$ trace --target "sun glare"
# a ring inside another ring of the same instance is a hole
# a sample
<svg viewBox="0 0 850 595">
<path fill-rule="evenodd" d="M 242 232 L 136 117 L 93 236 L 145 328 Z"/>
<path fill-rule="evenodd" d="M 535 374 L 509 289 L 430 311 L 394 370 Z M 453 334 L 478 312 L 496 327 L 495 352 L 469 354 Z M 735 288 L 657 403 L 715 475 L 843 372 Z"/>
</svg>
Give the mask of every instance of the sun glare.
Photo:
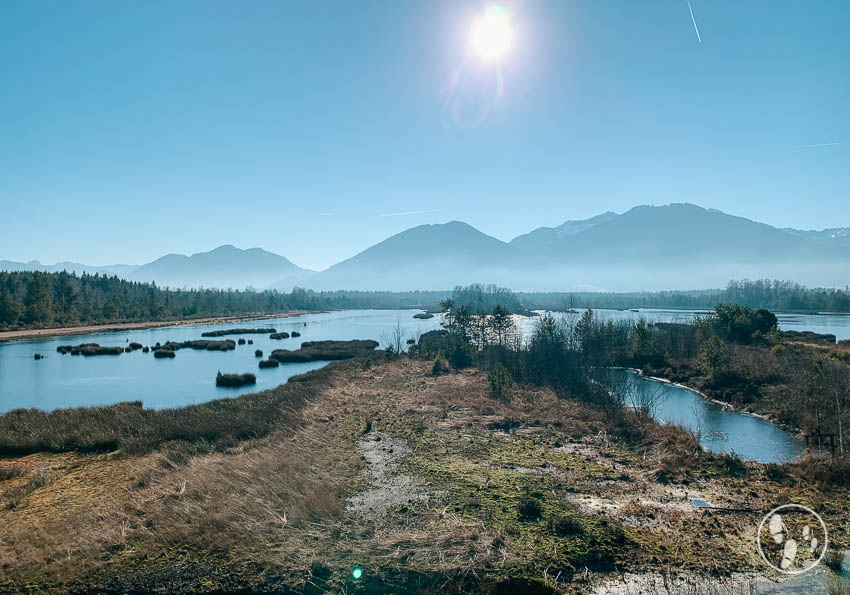
<svg viewBox="0 0 850 595">
<path fill-rule="evenodd" d="M 470 36 L 470 45 L 473 52 L 483 59 L 490 61 L 496 61 L 503 57 L 511 47 L 512 36 L 507 9 L 498 5 L 490 5 L 483 16 L 476 19 L 473 23 Z"/>
</svg>

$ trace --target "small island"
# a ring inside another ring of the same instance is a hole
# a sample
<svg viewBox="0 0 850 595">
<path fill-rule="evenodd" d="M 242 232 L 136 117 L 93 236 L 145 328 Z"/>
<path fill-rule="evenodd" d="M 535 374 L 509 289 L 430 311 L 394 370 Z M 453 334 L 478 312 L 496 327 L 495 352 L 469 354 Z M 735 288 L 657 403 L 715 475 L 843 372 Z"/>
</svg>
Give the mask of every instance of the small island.
<svg viewBox="0 0 850 595">
<path fill-rule="evenodd" d="M 276 332 L 276 328 L 267 327 L 269 328 L 237 328 L 203 332 L 201 337 L 218 337 L 231 335 L 252 334 L 267 334 Z"/>
<path fill-rule="evenodd" d="M 227 387 L 237 387 L 256 384 L 256 377 L 253 373 L 233 374 L 223 374 L 219 371 L 216 377 L 216 386 Z"/>
</svg>

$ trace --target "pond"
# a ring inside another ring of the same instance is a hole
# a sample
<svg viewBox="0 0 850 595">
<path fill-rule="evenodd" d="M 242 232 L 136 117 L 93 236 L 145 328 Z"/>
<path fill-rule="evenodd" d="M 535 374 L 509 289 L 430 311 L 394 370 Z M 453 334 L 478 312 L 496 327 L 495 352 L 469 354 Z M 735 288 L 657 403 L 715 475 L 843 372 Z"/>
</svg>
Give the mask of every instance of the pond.
<svg viewBox="0 0 850 595">
<path fill-rule="evenodd" d="M 0 343 L 0 414 L 12 409 L 35 407 L 47 410 L 58 408 L 107 404 L 124 401 L 142 401 L 147 408 L 174 407 L 273 388 L 285 382 L 289 377 L 324 366 L 327 362 L 292 363 L 260 370 L 254 352 L 259 348 L 267 356 L 275 349 L 297 349 L 303 341 L 328 340 L 373 339 L 385 346 L 396 323 L 400 324 L 406 339 L 439 327 L 439 317 L 426 320 L 412 319 L 420 310 L 348 310 L 236 323 L 172 327 L 60 337 Z M 97 343 L 104 346 L 126 346 L 130 341 L 150 346 L 160 342 L 200 339 L 202 332 L 236 327 L 273 327 L 280 331 L 301 331 L 302 337 L 272 341 L 267 333 L 222 337 L 218 339 L 252 339 L 253 345 L 240 345 L 233 351 L 199 351 L 181 348 L 173 359 L 155 359 L 152 353 L 144 353 L 140 350 L 119 355 L 81 356 L 61 355 L 55 350 L 58 345 Z M 225 373 L 253 372 L 257 377 L 257 384 L 238 388 L 215 387 L 215 376 L 218 371 Z M 44 354 L 45 360 L 34 361 L 34 353 Z"/>
<path fill-rule="evenodd" d="M 707 399 L 695 391 L 676 385 L 645 377 L 633 370 L 609 370 L 611 385 L 624 389 L 629 404 L 635 406 L 645 405 L 656 420 L 663 423 L 680 425 L 695 433 L 704 449 L 717 453 L 736 454 L 744 459 L 767 463 L 777 463 L 794 459 L 805 451 L 805 447 L 789 433 L 770 421 L 749 414 L 733 411 Z"/>
</svg>

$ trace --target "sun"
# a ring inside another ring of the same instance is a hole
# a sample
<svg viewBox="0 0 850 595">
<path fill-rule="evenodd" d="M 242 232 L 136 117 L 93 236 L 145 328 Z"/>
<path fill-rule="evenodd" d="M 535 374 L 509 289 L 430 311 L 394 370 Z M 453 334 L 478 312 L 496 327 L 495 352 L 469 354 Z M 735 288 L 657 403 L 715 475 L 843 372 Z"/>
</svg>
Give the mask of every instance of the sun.
<svg viewBox="0 0 850 595">
<path fill-rule="evenodd" d="M 507 9 L 499 5 L 490 5 L 484 14 L 473 22 L 470 34 L 470 46 L 473 52 L 481 58 L 488 61 L 498 61 L 507 53 L 511 46 L 512 34 Z"/>
</svg>

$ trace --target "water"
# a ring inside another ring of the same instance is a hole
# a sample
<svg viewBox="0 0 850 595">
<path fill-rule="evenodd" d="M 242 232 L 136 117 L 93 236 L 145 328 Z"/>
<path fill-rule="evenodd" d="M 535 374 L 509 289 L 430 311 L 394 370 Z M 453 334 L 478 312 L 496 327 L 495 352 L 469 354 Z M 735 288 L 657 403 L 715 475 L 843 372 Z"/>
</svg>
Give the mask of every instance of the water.
<svg viewBox="0 0 850 595">
<path fill-rule="evenodd" d="M 850 339 L 850 314 L 797 314 L 777 313 L 780 330 L 810 331 L 825 334 L 834 334 L 837 340 Z M 604 309 L 594 310 L 595 314 L 606 320 L 637 320 L 642 318 L 650 322 L 673 322 L 686 323 L 692 321 L 696 316 L 709 314 L 709 310 L 685 310 L 644 308 L 636 310 L 616 310 Z M 525 319 L 524 327 L 533 324 L 533 319 Z M 566 316 L 560 312 L 557 316 Z"/>
<path fill-rule="evenodd" d="M 174 407 L 273 388 L 285 382 L 289 377 L 321 367 L 328 362 L 291 363 L 260 371 L 254 351 L 261 348 L 266 358 L 275 348 L 297 349 L 303 341 L 328 340 L 373 339 L 385 346 L 396 323 L 400 323 L 407 339 L 439 326 L 439 318 L 416 320 L 411 317 L 422 310 L 351 310 L 236 323 L 174 327 L 82 335 L 0 343 L 0 414 L 12 409 L 35 407 L 47 410 L 58 408 L 107 404 L 124 401 L 142 401 L 146 407 L 159 408 Z M 280 331 L 300 331 L 301 337 L 273 341 L 265 334 L 220 337 L 215 339 L 252 339 L 253 345 L 239 345 L 234 351 L 216 352 L 180 349 L 174 359 L 156 359 L 140 350 L 115 356 L 63 356 L 56 352 L 56 347 L 63 344 L 98 343 L 105 346 L 126 346 L 129 341 L 151 346 L 158 342 L 200 339 L 202 332 L 233 327 L 273 327 Z M 218 371 L 225 373 L 253 372 L 257 377 L 257 385 L 235 388 L 215 387 L 215 376 Z M 42 353 L 46 358 L 36 362 L 33 357 L 35 353 Z"/>
<path fill-rule="evenodd" d="M 784 462 L 793 459 L 804 452 L 805 448 L 786 431 L 769 421 L 748 414 L 732 411 L 704 398 L 699 394 L 689 389 L 647 378 L 631 370 L 610 370 L 612 378 L 623 381 L 630 404 L 637 405 L 650 401 L 655 403 L 651 411 L 654 418 L 660 422 L 684 426 L 695 433 L 704 449 L 717 453 L 736 454 L 745 459 L 768 463 Z"/>
</svg>

